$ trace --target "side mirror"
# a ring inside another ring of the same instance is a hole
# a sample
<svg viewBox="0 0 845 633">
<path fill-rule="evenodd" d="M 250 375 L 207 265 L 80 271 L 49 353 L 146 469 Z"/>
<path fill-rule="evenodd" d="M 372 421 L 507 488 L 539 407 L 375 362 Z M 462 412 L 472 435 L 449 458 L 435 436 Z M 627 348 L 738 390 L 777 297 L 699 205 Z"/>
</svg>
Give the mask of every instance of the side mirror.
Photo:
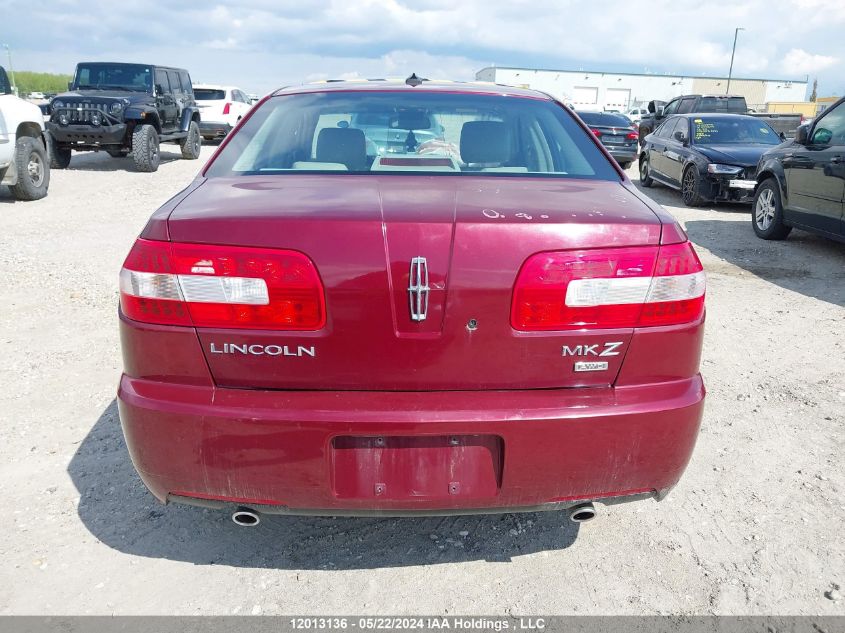
<svg viewBox="0 0 845 633">
<path fill-rule="evenodd" d="M 164 93 L 163 87 L 159 84 L 155 84 L 154 90 L 155 96 L 162 96 Z"/>
<path fill-rule="evenodd" d="M 794 138 L 794 141 L 799 144 L 804 145 L 808 144 L 809 134 L 809 126 L 805 125 L 802 125 L 797 128 Z"/>
<path fill-rule="evenodd" d="M 659 117 L 663 117 L 664 115 L 665 110 L 665 106 L 660 105 L 662 106 L 657 106 L 656 111 L 656 115 Z"/>
<path fill-rule="evenodd" d="M 676 140 L 684 144 L 686 144 L 687 140 L 685 135 L 682 131 L 678 130 L 679 131 L 675 131 L 673 136 L 675 140 Z"/>
<path fill-rule="evenodd" d="M 70 81 L 67 83 L 67 87 L 68 91 L 72 90 L 73 83 L 74 82 Z"/>
</svg>

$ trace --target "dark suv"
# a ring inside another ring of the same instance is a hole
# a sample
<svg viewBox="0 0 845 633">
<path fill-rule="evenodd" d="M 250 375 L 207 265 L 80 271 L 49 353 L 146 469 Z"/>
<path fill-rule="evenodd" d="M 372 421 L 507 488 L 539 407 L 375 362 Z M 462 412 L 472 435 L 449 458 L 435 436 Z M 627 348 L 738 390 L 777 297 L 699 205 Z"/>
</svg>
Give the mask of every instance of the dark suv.
<svg viewBox="0 0 845 633">
<path fill-rule="evenodd" d="M 159 146 L 162 141 L 180 144 L 183 159 L 195 159 L 199 157 L 201 138 L 199 127 L 200 115 L 194 97 L 190 76 L 186 70 L 140 64 L 95 62 L 78 64 L 68 92 L 55 96 L 50 105 L 50 120 L 47 124 L 51 163 L 54 168 L 65 168 L 70 164 L 72 150 L 105 150 L 113 157 L 131 156 L 138 171 L 156 172 L 160 161 Z"/>
<path fill-rule="evenodd" d="M 811 124 L 799 127 L 794 140 L 780 145 L 764 154 L 758 163 L 752 222 L 753 230 L 761 238 L 769 240 L 785 239 L 793 227 L 814 232 L 839 241 L 845 241 L 845 97 L 830 107 Z"/>
</svg>

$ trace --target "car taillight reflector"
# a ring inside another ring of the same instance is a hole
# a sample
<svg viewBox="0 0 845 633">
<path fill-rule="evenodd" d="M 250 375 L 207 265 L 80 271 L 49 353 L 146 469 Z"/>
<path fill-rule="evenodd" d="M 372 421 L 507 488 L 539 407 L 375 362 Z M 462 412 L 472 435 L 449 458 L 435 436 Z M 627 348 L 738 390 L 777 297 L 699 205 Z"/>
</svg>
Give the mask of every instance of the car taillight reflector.
<svg viewBox="0 0 845 633">
<path fill-rule="evenodd" d="M 231 102 L 226 102 L 224 105 L 222 114 L 225 115 L 231 114 L 230 113 Z"/>
<path fill-rule="evenodd" d="M 322 283 L 312 261 L 302 253 L 284 250 L 174 243 L 138 239 L 133 247 L 120 274 L 121 307 L 126 317 L 142 322 L 203 327 L 291 330 L 317 330 L 325 326 L 325 303 Z"/>
<path fill-rule="evenodd" d="M 658 247 L 634 247 L 610 249 L 550 252 L 534 255 L 525 262 L 517 278 L 512 301 L 511 324 L 514 329 L 526 331 L 641 327 L 687 323 L 700 319 L 704 308 L 705 278 L 702 266 L 690 243 L 685 242 Z"/>
<path fill-rule="evenodd" d="M 636 131 L 631 131 L 626 135 L 626 139 L 631 140 L 637 140 L 639 137 L 639 133 Z"/>
<path fill-rule="evenodd" d="M 601 137 L 602 135 L 602 134 L 601 130 L 595 129 L 591 129 L 592 133 L 597 137 Z"/>
</svg>

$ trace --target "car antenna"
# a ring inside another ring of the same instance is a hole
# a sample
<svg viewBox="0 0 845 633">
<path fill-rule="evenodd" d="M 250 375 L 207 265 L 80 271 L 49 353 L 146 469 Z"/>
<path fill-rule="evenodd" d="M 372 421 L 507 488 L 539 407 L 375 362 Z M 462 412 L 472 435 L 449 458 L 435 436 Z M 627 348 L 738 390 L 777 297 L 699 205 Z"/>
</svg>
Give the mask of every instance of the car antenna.
<svg viewBox="0 0 845 633">
<path fill-rule="evenodd" d="M 406 84 L 413 87 L 416 87 L 420 85 L 425 81 L 429 79 L 417 77 L 416 73 L 412 73 L 412 75 L 408 77 L 405 81 Z"/>
</svg>

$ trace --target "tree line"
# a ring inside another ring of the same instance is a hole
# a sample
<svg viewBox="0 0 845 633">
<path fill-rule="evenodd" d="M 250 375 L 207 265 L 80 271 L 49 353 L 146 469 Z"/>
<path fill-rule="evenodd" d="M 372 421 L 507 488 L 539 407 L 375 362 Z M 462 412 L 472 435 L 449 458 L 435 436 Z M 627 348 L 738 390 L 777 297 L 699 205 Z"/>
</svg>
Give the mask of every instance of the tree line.
<svg viewBox="0 0 845 633">
<path fill-rule="evenodd" d="M 67 85 L 72 79 L 72 75 L 24 71 L 14 71 L 14 81 L 21 96 L 24 96 L 32 92 L 53 93 L 63 92 L 67 90 Z M 7 72 L 10 76 L 11 81 L 11 73 Z"/>
</svg>

